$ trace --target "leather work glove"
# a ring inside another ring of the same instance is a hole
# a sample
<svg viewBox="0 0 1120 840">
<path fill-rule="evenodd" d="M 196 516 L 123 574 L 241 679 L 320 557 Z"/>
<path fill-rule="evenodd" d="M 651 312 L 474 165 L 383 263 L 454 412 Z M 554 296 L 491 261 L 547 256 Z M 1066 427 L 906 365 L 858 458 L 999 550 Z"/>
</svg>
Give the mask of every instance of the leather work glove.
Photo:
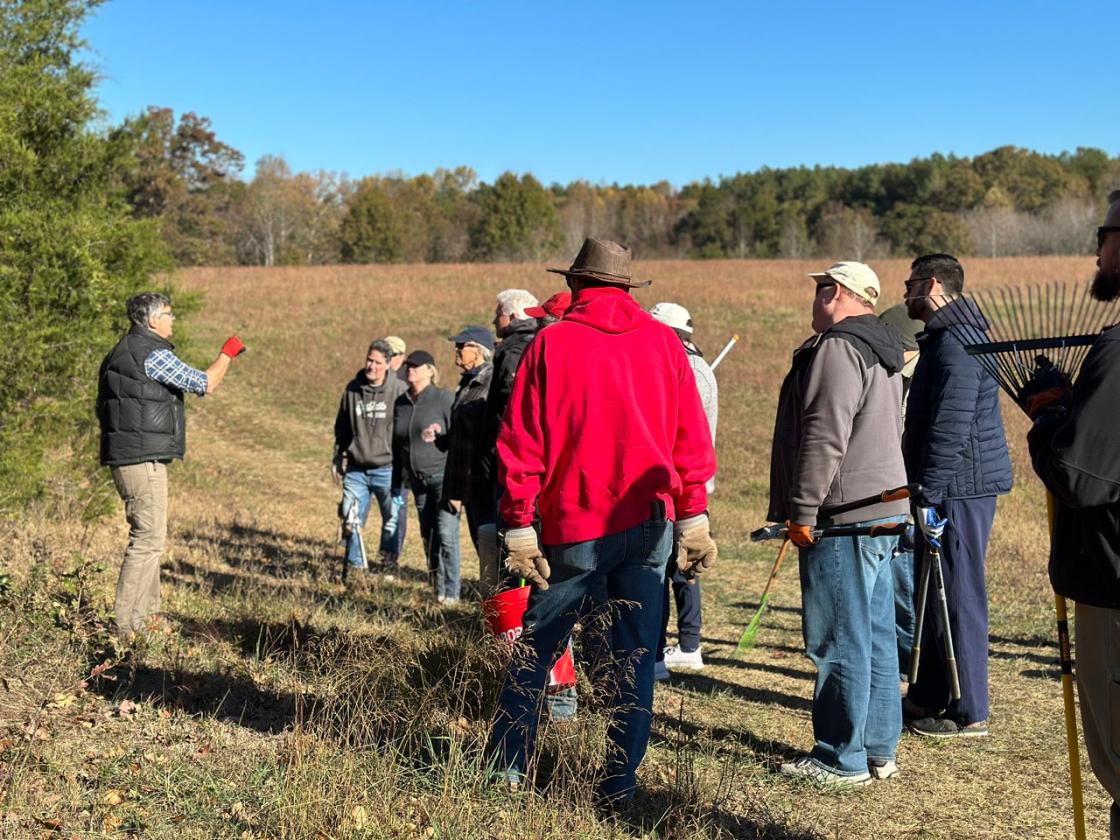
<svg viewBox="0 0 1120 840">
<path fill-rule="evenodd" d="M 242 353 L 247 349 L 240 339 L 235 335 L 227 339 L 221 349 L 220 353 L 227 356 L 232 360 Z"/>
<path fill-rule="evenodd" d="M 786 522 L 788 537 L 793 544 L 799 548 L 807 548 L 815 544 L 816 540 L 812 532 L 814 527 L 810 525 L 800 524 L 790 520 Z"/>
<path fill-rule="evenodd" d="M 536 532 L 532 527 L 523 527 L 504 531 L 503 540 L 506 551 L 506 565 L 511 574 L 528 581 L 540 589 L 545 590 L 549 589 L 548 578 L 551 572 L 548 562 L 540 547 Z"/>
<path fill-rule="evenodd" d="M 936 549 L 941 549 L 941 537 L 949 520 L 941 516 L 935 507 L 916 507 L 915 519 L 930 546 Z"/>
<path fill-rule="evenodd" d="M 691 582 L 714 564 L 717 558 L 717 547 L 710 533 L 709 518 L 705 513 L 676 522 L 674 527 L 678 545 L 677 564 L 678 570 Z"/>
<path fill-rule="evenodd" d="M 1068 377 L 1052 364 L 1048 358 L 1040 355 L 1036 359 L 1036 371 L 1016 396 L 1016 401 L 1026 412 L 1033 421 L 1043 414 L 1066 409 L 1072 395 L 1072 386 Z"/>
</svg>

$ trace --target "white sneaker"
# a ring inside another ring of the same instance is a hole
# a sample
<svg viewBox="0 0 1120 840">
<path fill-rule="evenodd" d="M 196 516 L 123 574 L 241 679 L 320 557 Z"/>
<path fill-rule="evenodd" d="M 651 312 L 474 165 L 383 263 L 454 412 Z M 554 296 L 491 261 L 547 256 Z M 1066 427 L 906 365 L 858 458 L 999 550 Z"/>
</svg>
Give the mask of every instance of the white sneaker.
<svg viewBox="0 0 1120 840">
<path fill-rule="evenodd" d="M 671 677 L 664 661 L 655 661 L 654 677 L 655 681 L 662 681 L 667 680 Z"/>
<path fill-rule="evenodd" d="M 666 668 L 673 670 L 702 670 L 705 666 L 702 658 L 700 645 L 695 651 L 685 652 L 676 645 L 671 645 L 664 648 L 664 661 Z"/>
<path fill-rule="evenodd" d="M 862 787 L 870 784 L 872 780 L 871 772 L 866 771 L 854 775 L 840 774 L 822 766 L 806 755 L 790 763 L 783 763 L 780 768 L 780 774 L 787 776 L 804 778 L 825 786 L 839 788 Z"/>
<path fill-rule="evenodd" d="M 874 759 L 868 758 L 868 765 L 869 771 L 874 778 L 880 780 L 885 780 L 893 778 L 899 774 L 900 769 L 896 761 L 885 759 Z"/>
</svg>

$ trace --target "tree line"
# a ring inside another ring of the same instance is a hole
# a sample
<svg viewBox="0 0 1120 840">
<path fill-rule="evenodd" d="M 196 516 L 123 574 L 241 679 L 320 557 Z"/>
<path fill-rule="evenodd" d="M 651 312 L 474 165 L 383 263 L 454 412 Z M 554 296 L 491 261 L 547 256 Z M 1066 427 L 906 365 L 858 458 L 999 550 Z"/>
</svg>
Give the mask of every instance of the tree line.
<svg viewBox="0 0 1120 840">
<path fill-rule="evenodd" d="M 937 154 L 903 163 L 875 164 L 857 168 L 825 167 L 770 168 L 674 187 L 664 181 L 649 185 L 543 184 L 531 174 L 506 173 L 486 184 L 467 166 L 420 175 L 384 174 L 355 179 L 333 172 L 293 172 L 282 157 L 266 156 L 257 161 L 252 179 L 243 180 L 244 156 L 218 139 L 207 118 L 154 107 L 114 128 L 111 139 L 134 150 L 119 183 L 136 219 L 154 219 L 172 257 L 181 265 L 241 263 L 253 265 L 404 262 L 516 261 L 564 258 L 588 235 L 606 236 L 630 244 L 641 258 L 789 258 L 844 256 L 861 259 L 941 250 L 979 256 L 1091 253 L 1092 228 L 1108 192 L 1120 182 L 1120 159 L 1094 147 L 1052 155 L 1006 145 L 973 158 Z"/>
</svg>

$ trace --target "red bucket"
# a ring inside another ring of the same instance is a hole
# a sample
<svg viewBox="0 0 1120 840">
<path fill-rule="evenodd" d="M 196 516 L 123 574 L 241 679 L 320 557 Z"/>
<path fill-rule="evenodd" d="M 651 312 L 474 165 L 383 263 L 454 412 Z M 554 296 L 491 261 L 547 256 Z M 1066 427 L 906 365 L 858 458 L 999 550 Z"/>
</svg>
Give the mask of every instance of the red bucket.
<svg viewBox="0 0 1120 840">
<path fill-rule="evenodd" d="M 483 615 L 487 627 L 494 636 L 506 640 L 511 646 L 521 637 L 523 631 L 522 620 L 527 607 L 531 587 L 527 585 L 518 588 L 506 590 L 495 595 L 483 602 Z M 549 688 L 557 690 L 570 687 L 577 684 L 570 639 L 568 646 L 552 668 L 549 677 Z"/>
</svg>

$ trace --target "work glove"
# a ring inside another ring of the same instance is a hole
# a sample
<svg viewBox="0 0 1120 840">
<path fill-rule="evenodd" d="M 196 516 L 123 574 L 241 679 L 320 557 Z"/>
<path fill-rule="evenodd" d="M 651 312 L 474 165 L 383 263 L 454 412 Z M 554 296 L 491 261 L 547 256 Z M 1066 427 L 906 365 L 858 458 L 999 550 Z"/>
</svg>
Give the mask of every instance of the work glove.
<svg viewBox="0 0 1120 840">
<path fill-rule="evenodd" d="M 690 583 L 714 564 L 717 558 L 717 547 L 710 533 L 709 518 L 705 513 L 678 521 L 674 527 L 678 545 L 677 564 L 678 569 Z"/>
<path fill-rule="evenodd" d="M 241 354 L 247 349 L 240 339 L 235 335 L 227 339 L 220 350 L 221 354 L 228 356 L 231 360 Z"/>
<path fill-rule="evenodd" d="M 928 544 L 935 549 L 941 549 L 940 539 L 949 520 L 941 516 L 935 506 L 916 508 L 915 515 L 916 523 L 921 529 Z"/>
<path fill-rule="evenodd" d="M 536 532 L 532 527 L 523 527 L 504 531 L 503 540 L 506 551 L 506 566 L 512 575 L 526 580 L 542 590 L 549 589 L 548 578 L 551 572 L 548 562 L 540 548 Z"/>
<path fill-rule="evenodd" d="M 813 526 L 792 522 L 794 521 L 790 520 L 786 522 L 787 533 L 789 540 L 796 546 L 800 548 L 807 548 L 815 544 L 816 540 L 812 532 Z"/>
<path fill-rule="evenodd" d="M 1072 395 L 1072 386 L 1069 378 L 1050 362 L 1047 357 L 1041 355 L 1036 358 L 1036 371 L 1016 396 L 1016 401 L 1026 412 L 1032 420 L 1038 419 L 1042 414 L 1063 410 L 1067 408 Z"/>
</svg>

